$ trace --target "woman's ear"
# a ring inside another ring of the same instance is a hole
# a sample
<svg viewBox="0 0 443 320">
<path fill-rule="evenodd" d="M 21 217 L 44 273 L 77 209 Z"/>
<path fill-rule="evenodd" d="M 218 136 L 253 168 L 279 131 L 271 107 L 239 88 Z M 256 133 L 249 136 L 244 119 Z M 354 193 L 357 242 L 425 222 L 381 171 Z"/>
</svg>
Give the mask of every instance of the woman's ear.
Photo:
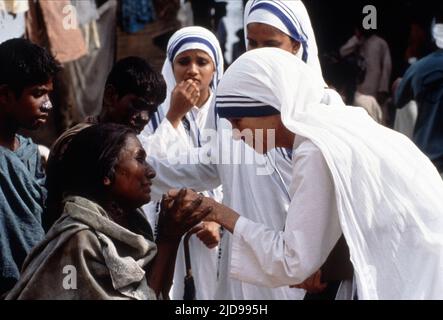
<svg viewBox="0 0 443 320">
<path fill-rule="evenodd" d="M 292 42 L 292 52 L 294 55 L 297 54 L 300 49 L 301 44 L 299 44 L 301 43 L 293 40 L 291 40 Z"/>
<path fill-rule="evenodd" d="M 108 177 L 104 177 L 103 182 L 103 183 L 105 187 L 109 187 L 112 183 L 111 179 Z"/>
</svg>

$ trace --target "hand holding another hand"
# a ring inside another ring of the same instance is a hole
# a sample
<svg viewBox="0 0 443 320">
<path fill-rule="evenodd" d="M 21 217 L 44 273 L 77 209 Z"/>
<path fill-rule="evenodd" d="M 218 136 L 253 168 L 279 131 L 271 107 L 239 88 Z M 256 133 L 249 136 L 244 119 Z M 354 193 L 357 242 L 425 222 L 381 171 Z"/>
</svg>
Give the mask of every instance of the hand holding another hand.
<svg viewBox="0 0 443 320">
<path fill-rule="evenodd" d="M 162 240 L 179 241 L 186 232 L 200 222 L 212 211 L 212 207 L 205 207 L 198 209 L 202 203 L 204 198 L 203 196 L 190 190 L 182 189 L 179 191 L 174 191 L 171 196 L 169 194 L 163 197 L 161 204 L 161 208 L 158 225 L 158 239 Z"/>
</svg>

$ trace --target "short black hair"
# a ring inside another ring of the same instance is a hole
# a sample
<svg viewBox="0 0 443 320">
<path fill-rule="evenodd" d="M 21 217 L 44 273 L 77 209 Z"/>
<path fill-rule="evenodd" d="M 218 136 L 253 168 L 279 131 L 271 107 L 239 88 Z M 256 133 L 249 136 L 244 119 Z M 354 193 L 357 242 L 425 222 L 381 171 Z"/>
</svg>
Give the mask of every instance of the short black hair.
<svg viewBox="0 0 443 320">
<path fill-rule="evenodd" d="M 15 93 L 16 97 L 20 97 L 25 87 L 46 83 L 60 71 L 61 66 L 49 52 L 44 48 L 32 43 L 28 40 L 19 38 L 8 40 L 0 44 L 0 85 L 6 85 Z"/>
<path fill-rule="evenodd" d="M 362 83 L 366 74 L 366 68 L 364 60 L 360 55 L 352 55 L 342 58 L 338 56 L 330 55 L 324 55 L 322 58 L 322 63 L 325 81 L 339 91 L 339 92 L 344 93 L 345 99 L 345 103 L 348 105 L 353 105 L 358 85 Z"/>
<path fill-rule="evenodd" d="M 98 200 L 102 197 L 104 192 L 103 180 L 106 176 L 113 181 L 115 172 L 114 170 L 120 153 L 125 145 L 129 135 L 137 135 L 132 129 L 126 126 L 113 123 L 103 123 L 86 128 L 77 133 L 69 144 L 63 159 L 63 178 L 64 190 L 65 194 L 80 196 L 93 200 Z"/>
<path fill-rule="evenodd" d="M 117 91 L 119 97 L 129 94 L 134 94 L 140 97 L 146 98 L 157 105 L 159 105 L 166 99 L 166 83 L 162 75 L 153 69 L 149 63 L 143 58 L 131 56 L 122 59 L 116 62 L 108 76 L 106 83 L 106 86 L 112 85 Z"/>
</svg>

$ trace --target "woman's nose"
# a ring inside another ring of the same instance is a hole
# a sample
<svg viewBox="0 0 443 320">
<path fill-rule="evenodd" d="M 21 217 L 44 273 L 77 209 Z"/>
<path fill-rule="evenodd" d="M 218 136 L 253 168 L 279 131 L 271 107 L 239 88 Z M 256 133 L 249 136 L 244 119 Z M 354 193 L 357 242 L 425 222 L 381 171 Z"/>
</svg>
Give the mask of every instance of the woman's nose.
<svg viewBox="0 0 443 320">
<path fill-rule="evenodd" d="M 156 173 L 154 169 L 148 164 L 146 164 L 147 166 L 147 177 L 150 179 L 154 179 L 156 175 Z"/>
<path fill-rule="evenodd" d="M 188 74 L 192 74 L 193 75 L 198 73 L 198 67 L 196 63 L 191 63 L 188 68 L 187 71 Z"/>
</svg>

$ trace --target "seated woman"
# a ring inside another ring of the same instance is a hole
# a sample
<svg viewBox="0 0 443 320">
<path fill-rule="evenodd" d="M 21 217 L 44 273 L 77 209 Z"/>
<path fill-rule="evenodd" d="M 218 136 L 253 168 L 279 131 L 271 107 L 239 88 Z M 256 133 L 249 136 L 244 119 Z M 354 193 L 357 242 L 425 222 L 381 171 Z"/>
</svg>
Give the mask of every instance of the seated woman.
<svg viewBox="0 0 443 320">
<path fill-rule="evenodd" d="M 237 60 L 224 75 L 217 92 L 217 109 L 219 116 L 227 118 L 237 130 L 251 129 L 255 140 L 245 139 L 256 151 L 266 152 L 275 147 L 287 147 L 293 150 L 293 172 L 290 190 L 291 200 L 284 229 L 275 230 L 245 218 L 208 198 L 204 200 L 203 207 L 215 207 L 206 219 L 219 223 L 233 234 L 231 265 L 230 273 L 232 277 L 255 284 L 275 287 L 302 283 L 321 267 L 343 233 L 348 246 L 353 267 L 356 291 L 349 298 L 370 299 L 443 299 L 443 287 L 443 183 L 434 165 L 408 138 L 378 124 L 362 109 L 349 107 L 332 108 L 320 103 L 323 93 L 323 83 L 310 68 L 281 49 L 265 48 L 248 52 Z"/>
<path fill-rule="evenodd" d="M 20 280 L 8 295 L 6 299 L 155 299 L 159 297 L 166 297 L 171 285 L 177 249 L 182 235 L 201 220 L 208 212 L 195 212 L 202 199 L 193 202 L 183 210 L 177 208 L 186 199 L 186 191 L 182 190 L 178 201 L 173 202 L 166 197 L 162 200 L 157 242 L 154 242 L 151 229 L 139 208 L 150 200 L 150 191 L 151 181 L 155 176 L 155 171 L 145 162 L 146 154 L 132 129 L 118 124 L 100 124 L 84 129 L 75 136 L 66 151 L 64 177 L 66 184 L 63 214 L 51 228 L 43 241 L 31 251 L 24 264 Z"/>
</svg>

